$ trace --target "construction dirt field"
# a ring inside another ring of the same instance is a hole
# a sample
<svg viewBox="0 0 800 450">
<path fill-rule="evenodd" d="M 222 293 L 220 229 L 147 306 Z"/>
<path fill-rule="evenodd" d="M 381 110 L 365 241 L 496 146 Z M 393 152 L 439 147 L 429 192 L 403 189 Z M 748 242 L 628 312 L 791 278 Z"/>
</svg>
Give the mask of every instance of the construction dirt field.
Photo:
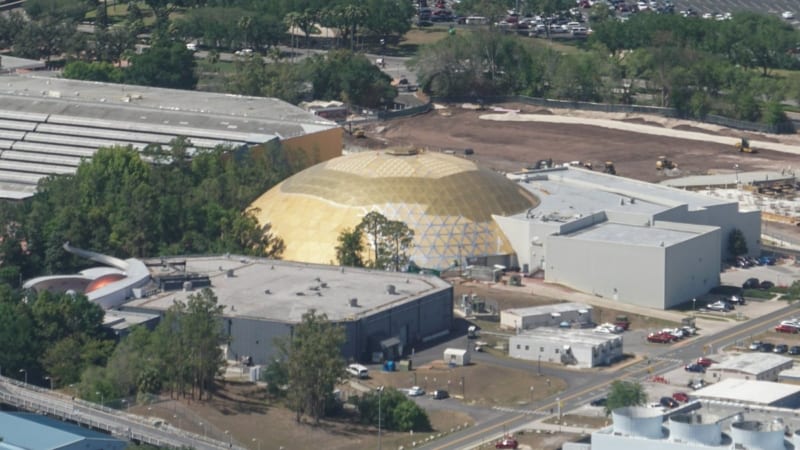
<svg viewBox="0 0 800 450">
<path fill-rule="evenodd" d="M 377 149 L 398 146 L 411 146 L 432 151 L 449 151 L 464 156 L 464 149 L 473 149 L 474 154 L 465 157 L 500 171 L 516 171 L 533 164 L 538 160 L 552 158 L 556 164 L 573 161 L 591 162 L 596 170 L 602 169 L 604 161 L 614 161 L 618 175 L 653 182 L 663 180 L 665 175 L 655 171 L 655 163 L 659 156 L 665 156 L 678 164 L 679 170 L 671 171 L 670 176 L 681 176 L 733 172 L 735 163 L 739 165 L 739 171 L 770 170 L 777 171 L 800 166 L 800 156 L 757 148 L 757 154 L 743 154 L 736 151 L 733 144 L 737 138 L 746 137 L 754 141 L 794 144 L 800 152 L 800 135 L 772 135 L 739 131 L 712 125 L 653 116 L 546 109 L 522 104 L 502 104 L 500 113 L 509 110 L 523 114 L 561 116 L 572 118 L 607 119 L 615 121 L 617 126 L 630 125 L 639 132 L 585 125 L 520 121 L 486 120 L 479 117 L 499 112 L 490 107 L 485 111 L 477 111 L 469 105 L 441 105 L 426 114 L 370 124 L 365 128 L 367 139 L 346 138 L 346 148 L 354 150 L 361 148 Z M 670 137 L 672 131 L 730 137 L 730 145 L 699 140 Z M 655 134 L 641 131 L 641 125 L 649 125 Z"/>
</svg>

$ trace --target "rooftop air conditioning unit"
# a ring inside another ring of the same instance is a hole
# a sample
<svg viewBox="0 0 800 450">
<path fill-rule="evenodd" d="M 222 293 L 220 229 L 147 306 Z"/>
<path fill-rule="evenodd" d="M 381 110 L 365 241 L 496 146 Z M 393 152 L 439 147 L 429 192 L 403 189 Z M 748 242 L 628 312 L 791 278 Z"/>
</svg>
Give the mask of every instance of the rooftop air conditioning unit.
<svg viewBox="0 0 800 450">
<path fill-rule="evenodd" d="M 396 294 L 396 290 L 395 285 L 391 284 L 387 284 L 389 285 L 386 285 L 386 293 L 390 295 L 394 295 Z"/>
<path fill-rule="evenodd" d="M 348 302 L 350 307 L 358 307 L 358 302 L 357 298 L 350 298 Z"/>
</svg>

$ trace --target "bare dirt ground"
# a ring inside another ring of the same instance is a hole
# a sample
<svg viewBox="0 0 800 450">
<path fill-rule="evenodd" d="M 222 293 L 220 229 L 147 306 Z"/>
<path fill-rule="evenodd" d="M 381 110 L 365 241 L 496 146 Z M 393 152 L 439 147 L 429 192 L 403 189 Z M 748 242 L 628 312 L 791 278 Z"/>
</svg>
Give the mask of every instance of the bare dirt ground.
<svg viewBox="0 0 800 450">
<path fill-rule="evenodd" d="M 655 170 L 655 160 L 663 155 L 678 163 L 681 176 L 734 171 L 734 164 L 739 164 L 739 171 L 762 170 L 779 170 L 800 165 L 800 157 L 772 151 L 764 150 L 756 154 L 739 154 L 732 146 L 609 129 L 595 126 L 526 122 L 505 122 L 481 120 L 479 116 L 488 112 L 465 109 L 458 105 L 447 105 L 446 109 L 438 109 L 422 115 L 372 124 L 366 127 L 368 139 L 348 140 L 347 144 L 375 149 L 396 146 L 412 146 L 434 150 L 454 150 L 462 155 L 465 148 L 473 148 L 475 154 L 469 157 L 482 164 L 500 171 L 519 170 L 541 159 L 552 158 L 555 162 L 582 161 L 592 162 L 595 168 L 600 168 L 605 161 L 613 161 L 619 175 L 657 183 L 665 177 Z M 499 106 L 528 114 L 564 114 L 581 117 L 608 118 L 631 123 L 652 125 L 658 127 L 767 141 L 779 141 L 789 144 L 800 144 L 798 136 L 778 136 L 738 131 L 689 121 L 679 121 L 655 116 L 608 114 L 552 110 L 521 104 L 504 104 Z"/>
</svg>

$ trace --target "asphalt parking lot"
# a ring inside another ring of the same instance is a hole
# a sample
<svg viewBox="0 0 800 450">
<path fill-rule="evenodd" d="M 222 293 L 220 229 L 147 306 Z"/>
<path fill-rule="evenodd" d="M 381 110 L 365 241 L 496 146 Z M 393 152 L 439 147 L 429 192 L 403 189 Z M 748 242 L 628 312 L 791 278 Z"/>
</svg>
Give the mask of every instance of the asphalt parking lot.
<svg viewBox="0 0 800 450">
<path fill-rule="evenodd" d="M 701 14 L 706 12 L 715 13 L 721 13 L 741 11 L 751 11 L 779 15 L 785 11 L 791 11 L 797 16 L 800 12 L 800 3 L 796 0 L 673 0 L 676 11 L 684 10 L 690 7 Z M 799 20 L 795 17 L 795 21 Z"/>
<path fill-rule="evenodd" d="M 756 266 L 744 269 L 742 268 L 734 268 L 727 270 L 721 274 L 721 281 L 723 285 L 741 286 L 744 281 L 750 278 L 757 278 L 761 281 L 768 280 L 773 282 L 776 286 L 789 285 L 795 280 L 800 279 L 800 266 L 796 266 L 790 261 L 786 261 L 772 266 Z"/>
</svg>

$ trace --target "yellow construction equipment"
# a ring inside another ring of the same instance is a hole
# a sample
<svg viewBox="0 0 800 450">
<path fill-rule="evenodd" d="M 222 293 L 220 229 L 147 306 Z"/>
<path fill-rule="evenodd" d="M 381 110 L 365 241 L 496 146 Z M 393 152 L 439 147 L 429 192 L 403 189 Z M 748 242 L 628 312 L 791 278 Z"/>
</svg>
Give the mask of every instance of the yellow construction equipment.
<svg viewBox="0 0 800 450">
<path fill-rule="evenodd" d="M 748 139 L 744 138 L 743 137 L 740 141 L 735 144 L 735 148 L 740 152 L 747 153 L 756 153 L 756 150 L 751 147 Z"/>
<path fill-rule="evenodd" d="M 357 138 L 364 138 L 367 136 L 366 135 L 365 131 L 361 128 L 357 128 L 353 130 L 352 135 Z"/>
<path fill-rule="evenodd" d="M 664 156 L 660 156 L 656 163 L 656 169 L 659 171 L 666 170 L 670 170 L 677 169 L 678 165 L 674 162 L 668 159 Z"/>
</svg>

